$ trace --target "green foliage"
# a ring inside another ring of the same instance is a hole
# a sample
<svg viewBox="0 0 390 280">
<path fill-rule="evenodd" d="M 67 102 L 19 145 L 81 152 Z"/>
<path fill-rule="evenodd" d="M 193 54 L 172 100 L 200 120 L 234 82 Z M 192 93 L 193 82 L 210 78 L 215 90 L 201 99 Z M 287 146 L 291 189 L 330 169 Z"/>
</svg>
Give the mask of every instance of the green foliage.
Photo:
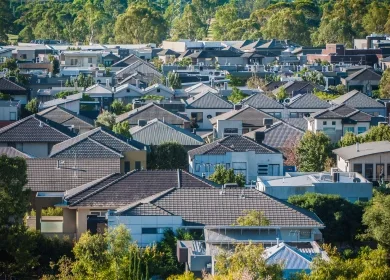
<svg viewBox="0 0 390 280">
<path fill-rule="evenodd" d="M 313 93 L 319 98 L 323 100 L 327 100 L 326 101 L 335 99 L 339 97 L 340 95 L 333 94 L 321 91 L 319 91 L 315 89 Z"/>
<path fill-rule="evenodd" d="M 390 98 L 390 68 L 387 68 L 383 73 L 380 82 L 379 89 L 380 97 L 383 98 Z"/>
<path fill-rule="evenodd" d="M 285 99 L 289 97 L 287 90 L 282 86 L 281 86 L 276 95 L 276 99 L 280 101 Z"/>
<path fill-rule="evenodd" d="M 288 197 L 288 202 L 300 207 L 307 209 L 315 213 L 322 221 L 326 226 L 322 231 L 326 243 L 337 243 L 347 242 L 350 244 L 354 244 L 356 235 L 362 232 L 363 228 L 361 221 L 363 213 L 362 205 L 354 204 L 336 195 L 331 195 L 312 193 L 306 193 L 303 195 L 297 195 Z"/>
<path fill-rule="evenodd" d="M 225 76 L 227 77 L 225 78 L 229 79 L 229 85 L 233 87 L 241 86 L 245 86 L 246 82 L 245 80 L 237 77 L 235 77 L 230 74 L 229 74 Z"/>
<path fill-rule="evenodd" d="M 228 183 L 236 183 L 239 187 L 243 187 L 245 184 L 245 176 L 242 174 L 235 174 L 233 169 L 227 169 L 222 165 L 216 165 L 214 170 L 215 170 L 213 174 L 210 175 L 209 180 L 221 185 Z"/>
<path fill-rule="evenodd" d="M 164 97 L 163 96 L 155 95 L 146 95 L 141 98 L 144 100 L 153 100 L 160 101 L 164 99 Z"/>
<path fill-rule="evenodd" d="M 125 121 L 124 122 L 118 123 L 113 126 L 113 132 L 114 132 L 123 136 L 127 138 L 131 138 L 130 129 L 130 127 L 129 122 Z"/>
<path fill-rule="evenodd" d="M 157 57 L 154 57 L 151 61 L 151 62 L 154 66 L 159 72 L 162 72 L 162 66 L 164 63 L 162 60 Z"/>
<path fill-rule="evenodd" d="M 176 72 L 169 72 L 167 76 L 168 81 L 168 85 L 166 86 L 172 87 L 174 89 L 179 89 L 183 86 L 181 86 L 181 81 L 178 73 Z"/>
<path fill-rule="evenodd" d="M 248 95 L 243 93 L 242 91 L 235 87 L 233 87 L 231 95 L 228 98 L 228 100 L 232 102 L 233 104 L 237 104 L 238 103 L 242 100 L 248 96 Z"/>
<path fill-rule="evenodd" d="M 63 209 L 59 207 L 49 207 L 45 209 L 42 209 L 41 215 L 44 216 L 62 216 L 63 214 Z"/>
<path fill-rule="evenodd" d="M 341 84 L 340 84 L 336 86 L 329 86 L 329 89 L 335 93 L 337 95 L 342 95 L 346 93 L 347 93 L 347 89 L 345 85 Z"/>
<path fill-rule="evenodd" d="M 186 169 L 188 164 L 187 152 L 185 148 L 180 144 L 176 142 L 168 142 L 158 145 L 150 145 L 150 151 L 148 154 L 148 168 L 153 169 Z"/>
<path fill-rule="evenodd" d="M 102 110 L 104 111 L 100 114 L 98 116 L 95 122 L 95 126 L 102 126 L 107 128 L 111 130 L 113 127 L 115 123 L 115 115 L 109 112 L 110 111 Z"/>
<path fill-rule="evenodd" d="M 192 65 L 192 59 L 188 57 L 186 57 L 184 58 L 177 63 L 179 66 L 187 66 Z"/>
<path fill-rule="evenodd" d="M 14 99 L 10 96 L 12 95 L 2 93 L 1 91 L 0 93 L 0 100 L 11 100 Z"/>
<path fill-rule="evenodd" d="M 235 225 L 242 226 L 266 226 L 270 225 L 270 220 L 265 217 L 264 212 L 255 210 L 245 210 L 242 212 L 246 215 L 245 216 L 241 216 L 237 218 L 237 221 Z"/>
<path fill-rule="evenodd" d="M 75 80 L 66 80 L 65 85 L 67 87 L 75 87 L 77 83 L 77 87 L 83 88 L 87 88 L 95 84 L 95 82 L 93 76 L 89 75 L 87 76 L 82 73 L 80 73 Z"/>
<path fill-rule="evenodd" d="M 76 94 L 79 92 L 77 91 L 60 91 L 62 92 L 58 92 L 55 96 L 57 98 L 61 98 L 65 99 L 66 97 L 70 95 Z"/>
<path fill-rule="evenodd" d="M 259 89 L 260 87 L 260 89 L 264 87 L 266 83 L 264 79 L 262 79 L 256 75 L 253 75 L 252 77 L 247 80 L 247 84 L 248 88 Z"/>
<path fill-rule="evenodd" d="M 10 71 L 14 71 L 18 69 L 17 64 L 17 63 L 16 59 L 12 58 L 7 58 L 0 66 L 0 70 L 4 70 L 2 69 L 6 68 Z"/>
<path fill-rule="evenodd" d="M 325 167 L 325 163 L 330 156 L 332 147 L 330 140 L 328 136 L 321 132 L 314 133 L 310 131 L 307 131 L 302 138 L 297 148 L 298 159 L 299 165 L 299 171 L 304 172 L 319 172 L 324 171 Z"/>
<path fill-rule="evenodd" d="M 371 127 L 369 131 L 365 134 L 363 142 L 385 141 L 390 141 L 390 126 L 386 124 L 379 124 L 381 125 Z"/>
<path fill-rule="evenodd" d="M 116 114 L 114 115 L 119 115 L 129 111 L 132 109 L 132 104 L 128 103 L 130 104 L 125 105 L 121 100 L 116 99 L 112 102 L 111 107 L 112 113 Z"/>
<path fill-rule="evenodd" d="M 34 114 L 38 112 L 39 108 L 39 102 L 37 98 L 34 98 L 32 99 L 26 104 L 25 109 L 29 112 L 31 113 L 29 114 Z"/>
<path fill-rule="evenodd" d="M 59 60 L 52 55 L 49 55 L 49 60 L 52 64 L 52 74 L 55 75 L 59 73 L 60 71 L 60 64 Z"/>
<path fill-rule="evenodd" d="M 190 40 L 203 39 L 207 35 L 205 22 L 203 22 L 194 5 L 190 4 L 187 4 L 184 9 L 182 16 L 177 18 L 173 23 L 172 36 L 173 39 L 176 40 L 183 38 L 192 39 Z"/>
<path fill-rule="evenodd" d="M 369 34 L 383 34 L 387 32 L 389 30 L 388 27 L 389 23 L 387 25 L 389 12 L 388 7 L 385 3 L 376 1 L 373 1 L 372 3 L 368 5 L 367 9 L 367 13 L 364 15 L 363 20 L 363 24 L 365 31 Z"/>
<path fill-rule="evenodd" d="M 363 138 L 351 132 L 347 132 L 338 143 L 338 146 L 343 147 L 349 146 L 357 143 L 361 143 L 363 140 Z"/>
</svg>

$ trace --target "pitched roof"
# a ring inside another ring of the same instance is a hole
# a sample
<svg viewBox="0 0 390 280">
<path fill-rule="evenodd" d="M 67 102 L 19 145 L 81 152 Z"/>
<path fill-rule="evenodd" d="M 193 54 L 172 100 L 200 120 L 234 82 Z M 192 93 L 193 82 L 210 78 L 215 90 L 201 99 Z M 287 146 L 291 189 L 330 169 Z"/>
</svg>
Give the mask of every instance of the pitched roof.
<svg viewBox="0 0 390 280">
<path fill-rule="evenodd" d="M 51 107 L 68 103 L 76 101 L 78 101 L 81 99 L 83 94 L 82 93 L 78 93 L 76 94 L 70 95 L 65 98 L 59 98 L 47 101 L 39 104 L 39 109 L 45 109 Z"/>
<path fill-rule="evenodd" d="M 143 170 L 139 171 L 133 171 L 123 175 L 115 174 L 111 176 L 98 180 L 94 183 L 85 185 L 70 193 L 65 193 L 65 199 L 70 207 L 96 206 L 97 207 L 113 207 L 118 208 L 139 202 L 139 201 L 176 187 L 185 188 L 193 188 L 197 187 L 204 188 L 213 188 L 215 184 L 183 170 Z"/>
<path fill-rule="evenodd" d="M 168 55 L 177 57 L 181 54 L 170 49 L 165 49 L 157 53 L 158 56 L 164 56 Z"/>
<path fill-rule="evenodd" d="M 196 155 L 222 155 L 227 153 L 225 152 L 240 152 L 255 151 L 256 154 L 267 154 L 280 153 L 263 144 L 260 144 L 253 140 L 244 136 L 232 135 L 217 140 L 213 142 L 191 150 L 187 153 L 193 158 Z"/>
<path fill-rule="evenodd" d="M 28 94 L 28 90 L 24 87 L 4 77 L 1 77 L 0 80 L 0 92 L 7 94 Z"/>
<path fill-rule="evenodd" d="M 275 100 L 262 93 L 256 93 L 252 95 L 251 95 L 240 102 L 240 104 L 245 105 L 249 105 L 257 109 L 282 109 L 285 107 L 284 106 Z"/>
<path fill-rule="evenodd" d="M 378 154 L 381 153 L 386 153 L 390 152 L 390 142 L 388 141 L 376 141 L 378 142 L 373 142 L 361 143 L 357 145 L 352 145 L 333 150 L 333 153 L 339 156 L 344 160 L 348 160 L 365 156 Z"/>
<path fill-rule="evenodd" d="M 290 81 L 273 90 L 273 93 L 276 94 L 278 93 L 281 87 L 285 88 L 285 89 L 290 96 L 294 96 L 298 94 L 313 93 L 314 89 L 318 89 L 322 90 L 323 88 L 310 82 L 304 81 Z"/>
<path fill-rule="evenodd" d="M 306 119 L 304 118 L 283 118 L 283 121 L 289 124 L 290 125 L 295 127 L 301 130 L 306 131 L 308 128 L 308 124 Z"/>
<path fill-rule="evenodd" d="M 76 113 L 70 110 L 58 106 L 54 106 L 38 113 L 38 115 L 42 116 L 54 122 L 61 124 L 65 126 L 72 126 L 72 124 L 75 128 L 79 128 L 90 129 L 94 128 L 94 123 L 92 119 Z"/>
<path fill-rule="evenodd" d="M 168 124 L 157 119 L 153 119 L 144 126 L 140 126 L 132 127 L 130 130 L 133 139 L 144 144 L 149 145 L 159 145 L 166 142 L 177 142 L 185 146 L 196 146 L 203 145 L 204 143 L 203 139 L 199 136 L 185 129 L 183 129 L 177 126 Z"/>
<path fill-rule="evenodd" d="M 310 270 L 312 261 L 313 260 L 311 256 L 302 252 L 295 248 L 284 243 L 268 248 L 265 250 L 265 254 L 267 254 L 266 263 L 270 265 L 273 264 L 283 264 L 283 270 L 294 270 L 298 271 L 305 270 Z"/>
<path fill-rule="evenodd" d="M 161 120 L 167 123 L 177 125 L 183 125 L 183 122 L 187 122 L 188 119 L 173 113 L 163 108 L 155 103 L 148 103 L 148 104 L 132 110 L 121 115 L 117 116 L 116 121 L 118 123 L 126 120 L 132 125 L 138 125 L 138 120 L 144 120 L 148 121 L 152 120 L 156 118 Z"/>
<path fill-rule="evenodd" d="M 210 85 L 200 82 L 192 86 L 185 89 L 184 90 L 186 93 L 191 94 L 191 92 L 199 92 L 199 88 L 205 88 L 200 92 L 204 92 L 209 91 L 214 93 L 218 93 L 218 91 L 210 86 Z"/>
<path fill-rule="evenodd" d="M 139 150 L 140 149 L 134 146 L 140 144 L 135 141 L 126 139 L 100 127 L 86 132 L 75 137 L 60 143 L 53 146 L 51 153 L 49 157 L 75 157 L 75 155 L 82 158 L 94 158 L 117 157 L 122 157 L 123 152 L 135 150 Z"/>
<path fill-rule="evenodd" d="M 141 60 L 142 59 L 133 54 L 130 54 L 130 55 L 111 65 L 111 67 L 125 67 L 130 65 L 137 61 Z"/>
<path fill-rule="evenodd" d="M 111 97 L 112 92 L 113 93 L 111 89 L 106 87 L 107 86 L 103 86 L 98 83 L 86 88 L 84 92 L 88 94 L 102 94 L 109 95 Z"/>
<path fill-rule="evenodd" d="M 15 122 L 11 124 L 0 129 L 0 142 L 49 142 L 53 143 L 60 142 L 64 141 L 76 135 L 67 128 L 63 126 L 53 122 L 43 117 L 42 117 L 35 114 Z"/>
<path fill-rule="evenodd" d="M 298 226 L 324 227 L 322 221 L 312 212 L 297 207 L 268 195 L 255 189 L 249 188 L 226 188 L 221 195 L 221 188 L 202 188 L 195 187 L 191 188 L 175 188 L 148 202 L 173 215 L 182 217 L 184 225 L 191 226 L 229 226 L 235 223 L 238 217 L 245 215 L 244 210 L 258 210 L 263 212 L 265 216 L 270 222 L 271 226 L 291 227 Z M 117 214 L 122 215 L 130 214 L 131 207 Z"/>
<path fill-rule="evenodd" d="M 229 50 L 201 50 L 203 51 L 193 53 L 188 57 L 195 58 L 206 58 L 225 57 L 240 57 L 241 53 L 239 53 Z"/>
<path fill-rule="evenodd" d="M 325 109 L 331 107 L 331 105 L 327 102 L 326 101 L 319 98 L 316 95 L 309 93 L 305 94 L 300 94 L 290 99 L 290 101 L 287 107 L 293 109 Z"/>
<path fill-rule="evenodd" d="M 350 75 L 346 78 L 344 79 L 347 81 L 355 80 L 364 81 L 371 80 L 375 80 L 379 81 L 381 79 L 381 75 L 377 73 L 373 70 L 369 68 L 364 68 Z"/>
<path fill-rule="evenodd" d="M 220 109 L 231 109 L 234 107 L 232 103 L 213 93 L 209 91 L 207 91 L 203 93 L 200 93 L 190 98 L 189 98 L 185 101 L 187 106 L 187 108 L 191 108 Z"/>
<path fill-rule="evenodd" d="M 31 156 L 16 149 L 17 148 L 9 147 L 0 147 L 0 156 L 2 155 L 6 155 L 8 157 L 21 157 L 26 159 L 28 158 L 32 158 Z"/>
<path fill-rule="evenodd" d="M 372 116 L 367 113 L 366 113 L 354 108 L 352 108 L 344 104 L 340 104 L 342 105 L 337 105 L 327 109 L 314 113 L 310 115 L 309 119 L 343 119 L 344 121 L 349 120 L 355 121 L 358 122 L 371 122 Z"/>
<path fill-rule="evenodd" d="M 232 110 L 228 112 L 219 115 L 210 119 L 210 122 L 214 125 L 216 124 L 218 120 L 242 120 L 243 124 L 243 127 L 260 127 L 264 126 L 264 119 L 269 118 L 269 119 L 273 119 L 274 121 L 278 120 L 276 118 L 263 111 L 259 110 L 247 105 L 246 105 L 241 108 L 242 109 L 236 110 Z"/>
<path fill-rule="evenodd" d="M 332 100 L 332 104 L 346 104 L 347 106 L 359 109 L 364 108 L 384 108 L 385 106 L 381 103 L 366 95 L 356 90 L 353 90 L 337 98 Z"/>
</svg>

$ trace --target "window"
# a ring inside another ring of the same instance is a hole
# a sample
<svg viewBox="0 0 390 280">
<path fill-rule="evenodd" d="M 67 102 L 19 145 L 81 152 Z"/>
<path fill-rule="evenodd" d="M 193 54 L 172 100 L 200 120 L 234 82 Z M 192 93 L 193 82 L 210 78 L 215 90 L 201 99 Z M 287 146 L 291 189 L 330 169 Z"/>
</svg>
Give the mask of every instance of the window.
<svg viewBox="0 0 390 280">
<path fill-rule="evenodd" d="M 161 89 L 159 88 L 157 88 L 157 92 L 160 93 Z"/>
<path fill-rule="evenodd" d="M 323 125 L 327 125 L 327 121 L 323 121 Z"/>
<path fill-rule="evenodd" d="M 88 57 L 88 63 L 92 63 L 92 57 Z"/>
<path fill-rule="evenodd" d="M 270 164 L 269 167 L 269 171 L 268 175 L 271 176 L 279 176 L 279 171 L 280 165 L 278 164 Z"/>
<path fill-rule="evenodd" d="M 230 163 L 226 163 L 226 169 L 230 169 Z"/>
<path fill-rule="evenodd" d="M 201 112 L 192 112 L 191 114 L 191 118 L 196 120 L 197 123 L 203 123 L 203 113 Z"/>
<path fill-rule="evenodd" d="M 390 164 L 387 164 L 387 180 L 389 180 L 390 178 Z"/>
<path fill-rule="evenodd" d="M 332 121 L 332 125 L 336 125 L 336 121 Z"/>
<path fill-rule="evenodd" d="M 247 169 L 246 162 L 233 162 L 232 165 L 233 169 L 235 174 L 240 174 L 240 173 L 244 175 L 245 177 L 246 175 L 246 171 Z"/>
<path fill-rule="evenodd" d="M 127 173 L 130 171 L 130 162 L 129 161 L 125 161 L 124 164 L 124 172 Z"/>
<path fill-rule="evenodd" d="M 90 215 L 96 215 L 98 217 L 105 217 L 105 216 L 107 212 L 107 210 L 92 210 L 94 211 L 90 211 Z"/>
<path fill-rule="evenodd" d="M 353 171 L 361 174 L 363 173 L 363 169 L 362 164 L 354 164 L 353 167 Z"/>
<path fill-rule="evenodd" d="M 281 113 L 280 112 L 276 112 L 272 115 L 275 115 L 273 116 L 280 119 L 281 117 Z"/>
<path fill-rule="evenodd" d="M 384 164 L 376 164 L 376 180 L 379 181 L 383 178 L 384 178 Z"/>
<path fill-rule="evenodd" d="M 10 112 L 10 118 L 8 119 L 12 120 L 16 120 L 16 112 Z"/>
<path fill-rule="evenodd" d="M 334 134 L 335 132 L 335 128 L 333 127 L 324 127 L 323 130 L 324 133 L 327 134 Z"/>
<path fill-rule="evenodd" d="M 348 132 L 350 132 L 354 133 L 355 129 L 354 131 L 354 127 L 344 127 L 343 131 L 344 135 Z"/>
<path fill-rule="evenodd" d="M 298 118 L 298 113 L 292 112 L 290 114 L 290 118 Z"/>
<path fill-rule="evenodd" d="M 205 163 L 205 172 L 210 172 L 210 163 Z"/>
<path fill-rule="evenodd" d="M 358 134 L 363 133 L 368 129 L 365 127 L 358 127 L 357 132 Z"/>
<path fill-rule="evenodd" d="M 162 234 L 166 231 L 171 229 L 173 228 L 167 227 L 164 227 L 160 228 L 142 228 L 142 234 Z"/>
<path fill-rule="evenodd" d="M 200 164 L 199 163 L 195 163 L 195 172 L 200 172 Z"/>
<path fill-rule="evenodd" d="M 224 134 L 230 134 L 228 135 L 233 134 L 238 134 L 238 128 L 224 128 Z"/>
<path fill-rule="evenodd" d="M 267 176 L 268 174 L 268 165 L 258 165 L 258 173 L 257 171 L 258 176 Z"/>
<path fill-rule="evenodd" d="M 136 161 L 135 164 L 135 169 L 137 170 L 141 170 L 141 162 L 140 161 Z"/>
<path fill-rule="evenodd" d="M 218 116 L 224 113 L 225 112 L 216 112 L 216 116 Z"/>
<path fill-rule="evenodd" d="M 311 237 L 311 230 L 300 230 L 300 239 L 310 239 Z"/>
<path fill-rule="evenodd" d="M 373 164 L 365 164 L 365 172 L 364 176 L 369 180 L 372 180 L 373 178 Z"/>
</svg>

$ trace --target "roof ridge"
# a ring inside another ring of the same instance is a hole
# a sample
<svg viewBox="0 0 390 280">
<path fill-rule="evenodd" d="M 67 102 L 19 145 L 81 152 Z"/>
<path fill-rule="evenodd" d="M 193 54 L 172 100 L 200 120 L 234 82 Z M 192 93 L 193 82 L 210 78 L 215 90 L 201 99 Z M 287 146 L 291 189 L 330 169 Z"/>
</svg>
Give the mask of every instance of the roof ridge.
<svg viewBox="0 0 390 280">
<path fill-rule="evenodd" d="M 202 178 L 185 170 L 181 169 L 180 168 L 181 172 L 182 173 L 183 173 L 184 171 L 185 174 L 190 176 L 197 180 L 202 182 L 208 185 L 213 188 L 216 188 L 216 186 L 213 186 L 210 182 L 209 184 L 209 180 L 205 179 Z M 182 175 L 181 173 L 181 178 L 182 176 Z"/>
<path fill-rule="evenodd" d="M 33 114 L 31 115 L 26 117 L 10 124 L 4 127 L 0 128 L 0 134 L 7 131 L 12 128 L 16 127 L 23 123 L 29 119 L 33 118 L 35 114 Z"/>
</svg>

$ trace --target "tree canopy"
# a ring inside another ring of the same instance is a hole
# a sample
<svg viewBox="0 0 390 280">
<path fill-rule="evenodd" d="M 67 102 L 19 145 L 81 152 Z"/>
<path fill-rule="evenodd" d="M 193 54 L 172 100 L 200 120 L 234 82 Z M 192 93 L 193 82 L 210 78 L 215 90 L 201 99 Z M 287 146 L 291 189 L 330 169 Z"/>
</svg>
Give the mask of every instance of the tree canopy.
<svg viewBox="0 0 390 280">
<path fill-rule="evenodd" d="M 243 174 L 239 173 L 240 174 L 235 174 L 233 169 L 227 169 L 222 165 L 216 165 L 214 169 L 214 173 L 210 175 L 209 180 L 221 185 L 228 183 L 235 183 L 242 188 L 245 184 L 245 177 Z"/>
<path fill-rule="evenodd" d="M 158 145 L 150 145 L 150 151 L 148 154 L 148 169 L 186 169 L 188 165 L 188 158 L 186 149 L 180 144 L 176 142 L 168 142 Z"/>
</svg>

